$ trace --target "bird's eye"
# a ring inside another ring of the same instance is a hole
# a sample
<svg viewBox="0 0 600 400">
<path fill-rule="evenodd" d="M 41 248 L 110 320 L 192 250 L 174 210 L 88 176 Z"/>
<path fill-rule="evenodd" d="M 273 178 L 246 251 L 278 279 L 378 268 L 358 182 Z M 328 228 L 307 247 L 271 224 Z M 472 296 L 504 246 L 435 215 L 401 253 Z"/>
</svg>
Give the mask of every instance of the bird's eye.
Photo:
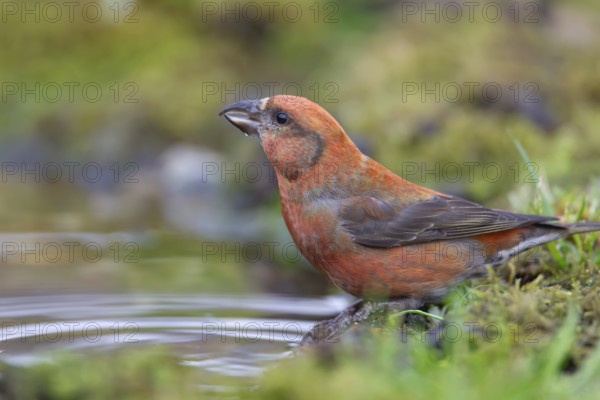
<svg viewBox="0 0 600 400">
<path fill-rule="evenodd" d="M 280 113 L 277 113 L 275 118 L 278 124 L 282 125 L 286 124 L 289 120 L 289 118 L 287 114 L 282 112 L 278 112 Z"/>
</svg>

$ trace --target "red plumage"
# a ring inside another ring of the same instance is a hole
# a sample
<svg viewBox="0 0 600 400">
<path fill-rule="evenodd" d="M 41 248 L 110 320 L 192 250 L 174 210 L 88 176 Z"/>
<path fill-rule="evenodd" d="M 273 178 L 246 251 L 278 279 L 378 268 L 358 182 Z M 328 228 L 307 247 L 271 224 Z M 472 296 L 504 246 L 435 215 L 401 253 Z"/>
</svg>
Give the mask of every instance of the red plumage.
<svg viewBox="0 0 600 400">
<path fill-rule="evenodd" d="M 283 216 L 292 238 L 304 256 L 336 285 L 347 292 L 359 297 L 393 298 L 412 297 L 424 299 L 439 298 L 451 286 L 465 279 L 486 273 L 485 265 L 499 265 L 515 255 L 532 247 L 573 234 L 600 230 L 600 223 L 570 225 L 557 223 L 553 217 L 520 214 L 490 209 L 469 201 L 437 192 L 408 182 L 360 152 L 331 115 L 318 105 L 302 97 L 288 96 L 276 96 L 267 99 L 235 103 L 220 113 L 247 134 L 257 135 L 277 174 Z"/>
</svg>

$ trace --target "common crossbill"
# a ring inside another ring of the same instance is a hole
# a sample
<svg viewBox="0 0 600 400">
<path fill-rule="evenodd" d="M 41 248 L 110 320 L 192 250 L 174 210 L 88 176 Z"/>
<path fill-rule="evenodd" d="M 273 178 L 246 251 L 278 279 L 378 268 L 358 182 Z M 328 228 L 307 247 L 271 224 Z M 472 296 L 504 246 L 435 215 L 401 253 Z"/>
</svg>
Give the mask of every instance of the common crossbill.
<svg viewBox="0 0 600 400">
<path fill-rule="evenodd" d="M 487 267 L 500 265 L 519 253 L 545 243 L 575 234 L 600 230 L 600 223 L 562 224 L 553 217 L 514 213 L 485 207 L 470 201 L 422 187 L 405 180 L 360 152 L 335 119 L 320 106 L 302 97 L 290 96 L 276 96 L 259 100 L 240 101 L 225 108 L 220 114 L 246 134 L 258 137 L 267 156 L 275 167 L 284 220 L 295 243 L 303 255 L 338 287 L 357 297 L 439 299 L 452 286 L 466 279 L 486 273 Z"/>
</svg>

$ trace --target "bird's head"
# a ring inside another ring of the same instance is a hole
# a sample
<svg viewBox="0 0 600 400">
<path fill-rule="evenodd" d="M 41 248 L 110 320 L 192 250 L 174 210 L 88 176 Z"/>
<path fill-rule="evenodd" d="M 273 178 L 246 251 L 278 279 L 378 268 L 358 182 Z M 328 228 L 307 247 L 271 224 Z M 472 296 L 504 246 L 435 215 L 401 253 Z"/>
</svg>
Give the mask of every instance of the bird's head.
<svg viewBox="0 0 600 400">
<path fill-rule="evenodd" d="M 324 162 L 333 163 L 338 162 L 342 156 L 348 156 L 360 153 L 339 124 L 325 109 L 304 97 L 281 95 L 271 97 L 258 100 L 246 100 L 235 103 L 222 110 L 220 114 L 244 133 L 258 137 L 268 158 L 279 172 L 296 169 L 305 170 Z"/>
</svg>

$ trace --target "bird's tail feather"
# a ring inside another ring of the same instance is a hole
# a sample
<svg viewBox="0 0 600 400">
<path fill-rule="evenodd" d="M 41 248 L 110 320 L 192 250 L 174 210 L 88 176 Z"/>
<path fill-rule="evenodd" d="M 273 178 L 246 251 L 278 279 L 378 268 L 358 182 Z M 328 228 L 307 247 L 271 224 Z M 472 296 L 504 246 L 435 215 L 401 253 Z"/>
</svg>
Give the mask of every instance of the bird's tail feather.
<svg viewBox="0 0 600 400">
<path fill-rule="evenodd" d="M 570 224 L 566 225 L 570 235 L 578 234 L 583 233 L 589 232 L 600 231 L 600 223 L 573 223 L 575 224 Z"/>
<path fill-rule="evenodd" d="M 555 222 L 545 222 L 539 225 L 544 226 L 548 226 L 550 227 L 566 229 L 568 231 L 562 236 L 569 236 L 589 232 L 600 231 L 600 223 L 593 222 L 575 223 L 570 224 L 566 223 Z"/>
</svg>

